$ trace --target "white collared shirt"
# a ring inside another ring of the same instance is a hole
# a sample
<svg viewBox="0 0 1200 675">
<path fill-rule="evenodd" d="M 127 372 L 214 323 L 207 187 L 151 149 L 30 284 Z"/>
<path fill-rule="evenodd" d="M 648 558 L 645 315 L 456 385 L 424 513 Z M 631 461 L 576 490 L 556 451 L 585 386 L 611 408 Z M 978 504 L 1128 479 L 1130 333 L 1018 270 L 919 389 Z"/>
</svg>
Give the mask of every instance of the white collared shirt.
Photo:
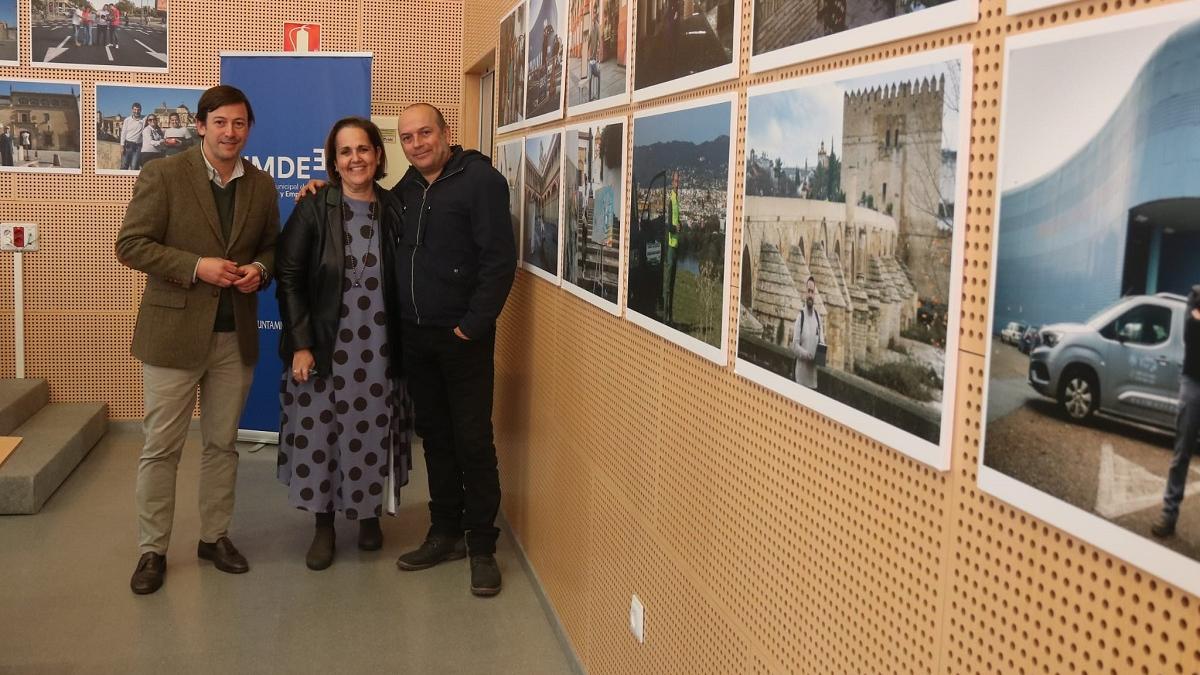
<svg viewBox="0 0 1200 675">
<path fill-rule="evenodd" d="M 219 172 L 214 167 L 208 159 L 204 151 L 203 142 L 201 142 L 201 152 L 210 180 L 219 187 L 223 188 L 236 179 L 244 176 L 245 173 L 240 156 L 235 163 L 235 167 L 228 181 L 222 182 Z"/>
</svg>

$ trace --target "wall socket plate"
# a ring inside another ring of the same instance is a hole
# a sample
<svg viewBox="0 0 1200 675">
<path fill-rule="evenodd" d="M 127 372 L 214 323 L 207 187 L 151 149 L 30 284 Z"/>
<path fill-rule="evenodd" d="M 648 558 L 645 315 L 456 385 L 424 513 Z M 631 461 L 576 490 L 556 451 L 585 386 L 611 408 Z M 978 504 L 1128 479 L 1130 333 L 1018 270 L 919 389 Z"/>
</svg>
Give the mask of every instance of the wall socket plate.
<svg viewBox="0 0 1200 675">
<path fill-rule="evenodd" d="M 640 644 L 644 644 L 645 639 L 644 634 L 645 623 L 644 616 L 645 609 L 643 604 L 637 595 L 633 594 L 631 597 L 631 601 L 629 618 L 630 622 L 630 630 Z"/>
<path fill-rule="evenodd" d="M 34 223 L 0 223 L 0 251 L 38 251 L 38 226 Z"/>
</svg>

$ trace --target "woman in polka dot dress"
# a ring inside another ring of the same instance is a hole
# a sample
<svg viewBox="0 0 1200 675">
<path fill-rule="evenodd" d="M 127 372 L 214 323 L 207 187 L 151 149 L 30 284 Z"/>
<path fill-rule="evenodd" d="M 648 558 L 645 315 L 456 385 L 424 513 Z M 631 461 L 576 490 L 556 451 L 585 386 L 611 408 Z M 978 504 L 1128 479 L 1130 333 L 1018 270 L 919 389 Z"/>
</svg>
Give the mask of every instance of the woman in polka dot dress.
<svg viewBox="0 0 1200 675">
<path fill-rule="evenodd" d="M 375 551 L 383 546 L 379 518 L 385 510 L 394 513 L 400 487 L 406 484 L 411 463 L 411 405 L 399 374 L 400 338 L 388 320 L 396 311 L 390 279 L 400 218 L 397 199 L 374 182 L 384 175 L 386 160 L 380 132 L 372 122 L 359 118 L 339 119 L 330 132 L 324 148 L 330 183 L 296 207 L 280 237 L 276 263 L 277 293 L 283 325 L 280 352 L 287 369 L 281 376 L 282 413 L 277 477 L 289 487 L 289 504 L 315 513 L 315 535 L 305 560 L 310 569 L 324 569 L 332 563 L 335 549 L 334 511 L 359 522 L 358 547 Z"/>
</svg>

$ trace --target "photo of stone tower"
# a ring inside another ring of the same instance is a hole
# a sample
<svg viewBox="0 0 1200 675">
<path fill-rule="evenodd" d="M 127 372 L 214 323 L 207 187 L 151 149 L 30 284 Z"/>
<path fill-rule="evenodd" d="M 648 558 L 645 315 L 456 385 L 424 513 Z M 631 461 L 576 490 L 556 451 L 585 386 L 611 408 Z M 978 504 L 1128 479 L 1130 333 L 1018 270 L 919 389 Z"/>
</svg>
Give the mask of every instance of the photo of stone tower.
<svg viewBox="0 0 1200 675">
<path fill-rule="evenodd" d="M 913 274 L 913 282 L 922 300 L 942 304 L 947 300 L 949 279 L 945 272 L 949 267 L 953 221 L 953 171 L 957 153 L 943 148 L 943 112 L 947 104 L 947 83 L 944 77 L 905 81 L 848 92 L 844 96 L 841 185 L 846 198 L 896 218 L 898 226 L 898 258 Z M 952 81 L 951 98 L 957 98 L 957 88 Z"/>
</svg>

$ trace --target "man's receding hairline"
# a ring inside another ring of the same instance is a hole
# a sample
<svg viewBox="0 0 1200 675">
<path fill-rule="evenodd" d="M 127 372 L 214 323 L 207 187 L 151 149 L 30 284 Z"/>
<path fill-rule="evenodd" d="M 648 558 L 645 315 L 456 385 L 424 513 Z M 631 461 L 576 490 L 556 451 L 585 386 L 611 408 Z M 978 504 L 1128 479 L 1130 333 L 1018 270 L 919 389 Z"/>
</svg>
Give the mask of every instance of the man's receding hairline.
<svg viewBox="0 0 1200 675">
<path fill-rule="evenodd" d="M 445 121 L 444 116 L 436 106 L 426 102 L 418 102 L 410 105 L 402 111 L 402 115 L 411 110 L 419 108 L 427 110 L 432 112 L 435 122 L 439 128 L 446 130 L 448 126 Z"/>
</svg>

